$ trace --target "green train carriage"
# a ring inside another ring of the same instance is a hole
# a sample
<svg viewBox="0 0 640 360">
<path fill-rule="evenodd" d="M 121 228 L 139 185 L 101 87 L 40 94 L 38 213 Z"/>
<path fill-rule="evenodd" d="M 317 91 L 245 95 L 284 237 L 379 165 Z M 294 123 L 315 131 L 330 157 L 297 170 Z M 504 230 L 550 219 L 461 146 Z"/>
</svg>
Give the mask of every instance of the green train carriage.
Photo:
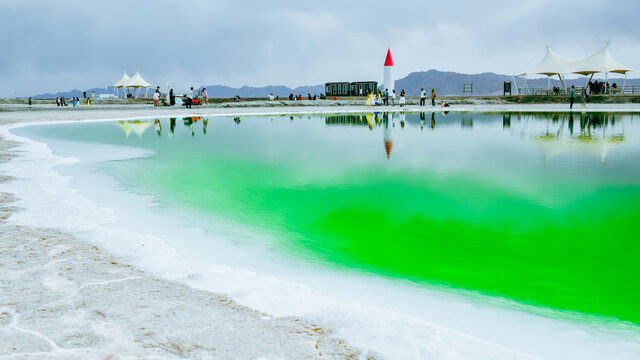
<svg viewBox="0 0 640 360">
<path fill-rule="evenodd" d="M 362 90 L 362 94 L 365 95 L 371 90 L 375 93 L 377 90 L 377 82 L 373 81 L 361 81 L 359 82 L 330 82 L 325 84 L 325 95 L 329 97 L 332 96 L 357 96 L 360 94 L 360 90 Z"/>
</svg>

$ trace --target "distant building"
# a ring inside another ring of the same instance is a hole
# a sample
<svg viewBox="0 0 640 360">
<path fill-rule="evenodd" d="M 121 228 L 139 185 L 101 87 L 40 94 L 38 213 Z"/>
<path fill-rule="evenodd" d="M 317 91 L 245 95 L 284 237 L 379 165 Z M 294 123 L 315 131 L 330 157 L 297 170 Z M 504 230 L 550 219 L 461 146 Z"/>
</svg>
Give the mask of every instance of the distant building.
<svg viewBox="0 0 640 360">
<path fill-rule="evenodd" d="M 368 94 L 369 90 L 373 91 L 375 93 L 377 90 L 377 81 L 360 81 L 358 82 L 330 82 L 325 84 L 325 96 L 355 96 L 359 95 L 361 89 L 363 95 Z"/>
</svg>

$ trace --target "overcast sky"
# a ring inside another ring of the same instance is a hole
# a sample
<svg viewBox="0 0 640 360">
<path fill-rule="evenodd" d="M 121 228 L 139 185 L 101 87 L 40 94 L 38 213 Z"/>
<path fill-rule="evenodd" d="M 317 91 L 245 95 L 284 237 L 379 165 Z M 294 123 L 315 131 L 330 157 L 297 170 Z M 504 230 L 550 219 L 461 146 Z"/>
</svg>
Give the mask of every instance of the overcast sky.
<svg viewBox="0 0 640 360">
<path fill-rule="evenodd" d="M 137 70 L 152 84 L 164 87 L 169 80 L 179 92 L 189 86 L 216 84 L 232 86 L 298 85 L 314 85 L 332 81 L 381 80 L 386 48 L 391 47 L 397 79 L 411 72 L 434 69 L 467 73 L 494 72 L 504 74 L 520 73 L 532 68 L 544 55 L 547 44 L 562 56 L 578 58 L 590 55 L 610 41 L 612 55 L 625 65 L 640 71 L 640 0 L 601 1 L 593 0 L 525 0 L 495 1 L 490 0 L 404 1 L 255 1 L 251 0 L 233 1 L 64 1 L 0 0 L 0 33 L 2 37 L 0 56 L 0 97 L 27 96 L 35 94 L 110 85 L 119 80 L 125 69 L 132 76 Z M 640 77 L 640 72 L 631 72 L 630 77 Z"/>
</svg>

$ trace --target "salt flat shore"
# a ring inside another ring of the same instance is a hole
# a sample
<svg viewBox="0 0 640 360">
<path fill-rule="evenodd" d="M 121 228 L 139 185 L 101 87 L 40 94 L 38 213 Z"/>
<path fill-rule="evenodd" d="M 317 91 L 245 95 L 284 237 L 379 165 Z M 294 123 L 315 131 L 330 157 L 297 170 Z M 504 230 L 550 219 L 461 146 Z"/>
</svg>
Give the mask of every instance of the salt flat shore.
<svg viewBox="0 0 640 360">
<path fill-rule="evenodd" d="M 88 358 L 95 359 L 145 358 L 282 359 L 379 359 L 383 357 L 373 350 L 357 348 L 336 336 L 331 329 L 322 327 L 307 319 L 292 317 L 275 317 L 241 305 L 225 295 L 192 288 L 182 282 L 163 279 L 133 267 L 121 259 L 73 235 L 56 229 L 28 226 L 12 221 L 11 215 L 22 210 L 15 205 L 15 194 L 3 190 L 3 185 L 16 180 L 0 172 L 0 358 Z M 161 107 L 155 108 L 149 105 L 99 105 L 75 108 L 50 105 L 31 106 L 11 104 L 0 105 L 0 126 L 19 123 L 198 116 L 240 116 L 244 115 L 389 111 L 442 111 L 442 108 L 412 106 L 371 108 L 359 105 L 328 106 L 318 105 L 278 107 L 265 101 L 231 106 L 211 106 L 190 109 Z M 525 105 L 468 104 L 447 108 L 448 111 L 569 111 L 568 106 L 563 104 Z M 8 164 L 21 155 L 20 144 L 0 137 L 0 162 Z M 573 111 L 640 111 L 640 104 L 598 104 L 582 109 L 579 105 Z"/>
<path fill-rule="evenodd" d="M 67 233 L 55 229 L 24 226 L 11 222 L 11 215 L 21 209 L 13 205 L 15 198 L 13 194 L 2 191 L 3 185 L 15 179 L 0 173 L 0 358 L 67 359 L 168 358 L 265 359 L 354 359 L 361 355 L 360 351 L 333 336 L 331 332 L 303 319 L 286 317 L 277 318 L 238 304 L 226 296 L 192 288 L 184 284 L 159 278 L 122 263 L 120 259 Z M 101 109 L 95 107 L 88 111 L 67 112 L 58 110 L 32 111 L 25 109 L 1 113 L 0 124 L 54 120 L 70 120 L 148 116 L 151 109 Z M 20 154 L 15 143 L 0 138 L 0 162 L 9 162 Z"/>
</svg>

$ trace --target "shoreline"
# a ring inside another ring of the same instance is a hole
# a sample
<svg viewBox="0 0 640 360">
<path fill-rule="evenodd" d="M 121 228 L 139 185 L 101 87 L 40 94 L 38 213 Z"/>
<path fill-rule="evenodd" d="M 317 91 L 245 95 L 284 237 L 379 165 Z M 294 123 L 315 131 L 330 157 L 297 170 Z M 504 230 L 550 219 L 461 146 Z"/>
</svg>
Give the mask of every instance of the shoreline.
<svg viewBox="0 0 640 360">
<path fill-rule="evenodd" d="M 13 204 L 20 199 L 9 193 L 0 190 L 0 268 L 3 274 L 0 289 L 0 356 L 85 358 L 132 357 L 193 358 L 214 356 L 221 359 L 270 357 L 286 358 L 354 359 L 360 357 L 360 351 L 334 336 L 332 332 L 304 319 L 293 317 L 275 317 L 238 304 L 227 296 L 193 288 L 182 282 L 163 279 L 133 267 L 121 259 L 69 233 L 60 230 L 12 223 L 11 216 L 23 210 Z M 6 163 L 19 156 L 19 144 L 0 137 L 0 163 Z M 0 173 L 0 185 L 17 180 Z"/>
<path fill-rule="evenodd" d="M 30 115 L 28 116 L 23 116 L 21 120 L 19 116 L 12 120 L 5 119 L 9 122 L 20 123 L 31 122 L 37 120 L 45 120 L 37 122 L 45 122 L 86 121 L 108 121 L 124 119 L 138 119 L 143 118 L 166 117 L 175 116 L 166 112 L 155 112 L 153 108 L 137 109 L 134 111 L 128 107 L 124 109 L 113 110 L 111 109 L 98 109 L 102 111 L 84 111 L 72 113 L 65 111 L 50 111 L 46 113 L 38 112 L 33 112 L 36 114 L 30 114 L 27 112 L 20 112 L 20 115 Z M 88 250 L 87 257 L 92 258 L 100 258 L 104 259 L 98 264 L 102 271 L 108 271 L 102 268 L 112 268 L 114 272 L 120 275 L 125 279 L 137 277 L 137 269 L 131 268 L 131 270 L 123 269 L 120 272 L 120 262 L 116 258 L 115 264 L 111 263 L 111 255 L 95 253 L 90 249 L 86 249 L 81 251 Z M 286 112 L 296 114 L 296 112 L 291 112 L 292 108 L 280 109 L 271 109 L 255 108 L 253 109 L 235 109 L 237 113 L 230 113 L 226 111 L 211 111 L 207 116 L 228 116 L 237 115 L 241 116 L 248 115 L 279 114 Z M 319 330 L 323 332 L 322 336 L 328 336 L 331 341 L 337 341 L 338 346 L 334 343 L 331 343 L 333 347 L 339 349 L 341 353 L 336 353 L 336 357 L 327 357 L 323 356 L 320 358 L 363 358 L 364 354 L 367 350 L 360 352 L 356 349 L 344 344 L 341 340 L 336 340 L 330 336 L 331 330 Z M 163 280 L 153 276 L 150 276 L 150 280 L 154 282 L 162 282 L 164 286 L 169 287 L 179 292 L 186 291 L 189 289 L 204 293 L 206 294 L 201 296 L 211 296 L 215 297 L 220 296 L 207 291 L 200 290 L 196 290 L 186 285 L 181 281 L 177 281 Z M 79 239 L 73 239 L 67 234 L 51 232 L 55 235 L 53 236 L 63 239 L 63 244 L 76 244 L 79 248 L 81 245 L 92 246 L 85 242 Z M 9 239 L 9 241 L 24 241 L 25 233 L 30 234 L 39 234 L 40 229 L 33 229 L 29 228 L 27 229 L 13 230 L 12 234 L 18 232 L 17 239 Z M 304 109 L 296 110 L 299 113 L 335 113 L 336 111 L 332 108 L 320 108 L 319 111 L 308 108 L 302 108 Z M 344 109 L 349 112 L 362 112 L 362 107 L 357 108 L 353 107 L 353 108 Z M 2 119 L 8 115 L 17 113 L 3 112 L 5 113 L 0 113 L 0 124 L 3 123 Z M 369 353 L 370 358 L 382 358 L 374 352 Z M 126 290 L 135 292 L 136 288 L 126 288 L 126 286 L 121 286 L 123 291 Z M 250 312 L 255 311 L 240 305 L 234 305 Z M 302 320 L 296 319 L 291 319 L 294 323 L 298 323 Z M 167 296 L 171 298 L 171 290 L 167 290 Z M 181 114 L 176 115 L 176 117 L 183 117 L 189 115 Z M 621 109 L 618 111 L 634 111 L 636 110 Z M 190 356 L 188 352 L 178 356 Z M 8 151 L 1 150 L 0 153 L 3 154 L 8 153 Z M 119 118 L 110 118 L 110 116 L 122 116 Z M 324 354 L 330 353 L 332 352 L 325 349 Z M 43 115 L 46 114 L 48 118 L 42 119 L 42 115 Z M 96 319 L 95 317 L 89 321 L 94 323 Z M 139 279 L 129 279 L 132 281 L 139 281 Z M 201 116 L 204 114 L 193 114 L 196 116 Z M 11 199 L 11 195 L 7 195 L 7 199 Z M 3 145 L 7 140 L 1 140 Z M 281 326 L 288 326 L 291 324 L 288 323 Z M 101 250 L 93 249 L 97 252 L 101 252 Z M 268 316 L 260 312 L 261 316 Z M 93 119 L 85 119 L 88 117 L 93 117 Z M 8 154 L 7 157 L 12 157 L 13 155 Z M 530 357 L 519 353 L 529 359 Z M 33 115 L 33 119 L 29 119 L 31 115 Z M 185 329 L 189 329 L 191 327 L 186 326 Z M 293 342 L 289 346 L 295 346 Z M 280 319 L 289 319 L 286 317 L 284 318 L 277 318 Z M 44 230 L 45 232 L 49 232 L 51 230 Z M 169 351 L 170 355 L 175 353 Z M 2 204 L 3 208 L 7 204 Z M 125 266 L 123 267 L 130 268 L 129 266 Z M 366 107 L 363 111 L 367 111 Z M 126 117 L 122 115 L 130 115 Z M 116 282 L 112 284 L 120 284 Z M 4 301 L 0 301 L 0 303 L 4 303 Z M 82 277 L 82 274 L 77 275 Z M 129 281 L 128 279 L 123 284 Z M 73 114 L 72 117 L 68 115 Z M 189 299 L 186 297 L 182 299 Z M 177 301 L 181 304 L 183 302 Z M 318 344 L 320 340 L 315 343 Z M 167 350 L 163 348 L 162 351 Z M 5 233 L 3 228 L 3 234 Z M 36 237 L 41 235 L 35 235 Z M 39 259 L 43 261 L 45 259 Z M 61 268 L 55 268 L 59 270 Z M 197 297 L 199 295 L 193 295 Z M 3 226 L 7 224 L 2 224 Z M 539 110 L 531 110 L 535 111 Z M 547 110 L 551 111 L 555 110 Z M 72 118 L 64 118 L 68 117 Z"/>
</svg>

